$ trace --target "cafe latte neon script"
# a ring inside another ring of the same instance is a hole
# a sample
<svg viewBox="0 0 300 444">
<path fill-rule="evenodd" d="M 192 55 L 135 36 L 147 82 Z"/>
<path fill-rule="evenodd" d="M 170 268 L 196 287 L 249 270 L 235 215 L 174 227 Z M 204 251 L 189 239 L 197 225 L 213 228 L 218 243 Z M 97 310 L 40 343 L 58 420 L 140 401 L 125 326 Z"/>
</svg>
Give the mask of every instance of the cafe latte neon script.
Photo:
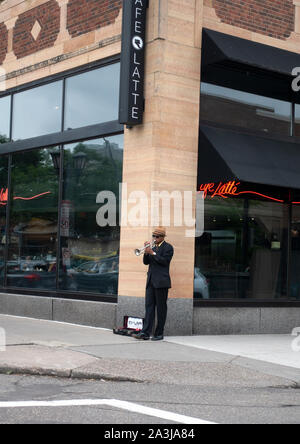
<svg viewBox="0 0 300 444">
<path fill-rule="evenodd" d="M 230 181 L 226 183 L 221 182 L 217 183 L 211 183 L 203 184 L 199 187 L 201 188 L 198 190 L 203 192 L 203 197 L 204 199 L 209 195 L 213 198 L 217 196 L 225 198 L 227 198 L 231 196 L 237 196 L 238 194 L 238 187 L 240 184 L 240 182 L 232 181 Z"/>
<path fill-rule="evenodd" d="M 235 197 L 243 195 L 254 195 L 254 196 L 270 200 L 275 202 L 282 203 L 285 201 L 283 200 L 251 190 L 240 191 L 239 187 L 242 183 L 235 181 L 229 181 L 225 183 L 224 182 L 214 183 L 208 183 L 200 185 L 199 192 L 203 192 L 203 199 L 206 199 L 209 195 L 212 200 L 215 197 L 221 197 L 225 199 L 235 196 Z M 299 203 L 293 202 L 294 205 Z"/>
</svg>

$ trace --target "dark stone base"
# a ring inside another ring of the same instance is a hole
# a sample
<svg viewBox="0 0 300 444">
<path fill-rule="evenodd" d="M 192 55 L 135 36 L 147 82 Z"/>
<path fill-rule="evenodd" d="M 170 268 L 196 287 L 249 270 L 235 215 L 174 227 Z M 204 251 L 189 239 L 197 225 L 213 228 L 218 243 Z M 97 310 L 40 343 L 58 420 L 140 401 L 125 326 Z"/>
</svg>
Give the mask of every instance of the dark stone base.
<svg viewBox="0 0 300 444">
<path fill-rule="evenodd" d="M 193 335 L 235 335 L 242 334 L 246 335 L 255 334 L 290 334 L 295 327 L 300 327 L 300 307 L 258 307 L 254 308 L 244 307 L 231 307 L 225 308 L 209 307 L 194 307 L 193 320 Z"/>
<path fill-rule="evenodd" d="M 165 330 L 165 335 L 192 335 L 193 304 L 193 299 L 168 299 L 168 312 Z M 145 313 L 145 299 L 141 298 L 124 296 L 119 296 L 117 310 L 117 326 L 119 327 L 123 326 L 123 320 L 124 316 L 134 316 L 143 318 Z"/>
<path fill-rule="evenodd" d="M 291 334 L 293 329 L 300 326 L 300 307 L 257 307 L 253 308 L 247 307 L 193 307 L 193 299 L 168 299 L 168 313 L 165 331 L 165 336 L 198 335 L 261 334 Z M 45 297 L 0 293 L 0 313 L 3 314 L 64 322 L 111 329 L 115 327 L 123 327 L 123 316 L 131 316 L 144 317 L 145 303 L 144 298 L 120 296 L 118 304 L 101 302 L 82 301 Z"/>
<path fill-rule="evenodd" d="M 115 327 L 115 322 L 116 304 L 110 303 L 72 300 L 34 296 L 0 293 L 0 314 L 10 314 L 8 315 L 27 317 L 71 323 L 111 329 Z"/>
</svg>

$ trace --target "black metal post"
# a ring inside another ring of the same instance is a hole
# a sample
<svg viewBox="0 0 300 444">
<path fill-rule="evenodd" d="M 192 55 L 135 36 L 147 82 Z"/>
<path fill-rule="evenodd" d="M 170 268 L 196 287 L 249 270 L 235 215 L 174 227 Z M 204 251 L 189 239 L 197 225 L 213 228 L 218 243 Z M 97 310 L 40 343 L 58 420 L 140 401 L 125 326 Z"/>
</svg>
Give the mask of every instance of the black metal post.
<svg viewBox="0 0 300 444">
<path fill-rule="evenodd" d="M 10 231 L 9 233 L 10 225 L 10 220 L 11 198 L 11 177 L 12 159 L 12 155 L 8 155 L 8 169 L 7 186 L 8 192 L 6 210 L 6 216 L 5 237 L 5 242 L 4 263 L 4 277 L 3 286 L 6 287 L 7 285 L 7 271 L 8 253 L 9 249 Z"/>
</svg>

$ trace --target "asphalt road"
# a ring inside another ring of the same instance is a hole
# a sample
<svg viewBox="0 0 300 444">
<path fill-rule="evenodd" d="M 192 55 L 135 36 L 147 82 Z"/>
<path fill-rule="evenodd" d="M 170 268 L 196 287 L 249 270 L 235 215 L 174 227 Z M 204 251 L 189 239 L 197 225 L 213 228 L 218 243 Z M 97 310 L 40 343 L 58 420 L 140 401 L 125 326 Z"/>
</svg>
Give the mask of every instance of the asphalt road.
<svg viewBox="0 0 300 444">
<path fill-rule="evenodd" d="M 195 432 L 202 423 L 225 424 L 300 424 L 300 378 L 299 353 L 291 348 L 293 338 L 288 335 L 213 337 L 170 337 L 161 342 L 137 341 L 132 338 L 113 335 L 111 331 L 67 324 L 0 315 L 0 325 L 6 337 L 4 350 L 0 354 L 0 424 L 48 424 L 102 424 L 99 430 L 100 438 L 111 437 L 113 425 L 115 432 L 125 427 L 129 431 L 138 426 L 196 427 Z M 162 439 L 171 440 L 167 434 Z M 133 435 L 129 441 L 137 440 Z"/>
<path fill-rule="evenodd" d="M 12 375 L 0 375 L 0 424 L 103 424 L 102 433 L 111 431 L 110 425 L 115 425 L 114 431 L 118 431 L 118 425 L 128 425 L 128 430 L 135 425 L 142 424 L 148 425 L 179 424 L 177 414 L 185 421 L 196 419 L 221 424 L 300 424 L 300 390 L 291 385 L 264 387 L 228 386 L 173 384 L 120 382 L 64 379 L 47 377 Z M 63 406 L 51 405 L 54 401 L 70 401 Z M 113 400 L 118 400 L 114 404 L 104 403 L 100 400 Z M 82 399 L 85 405 L 79 406 L 73 404 Z M 25 401 L 21 407 L 16 406 L 18 401 Z M 127 405 L 134 406 L 134 411 L 128 410 Z M 36 403 L 45 401 L 45 406 L 40 406 Z M 88 401 L 94 401 L 97 405 L 88 405 Z M 33 405 L 25 404 L 33 400 Z M 124 406 L 121 401 L 129 403 Z"/>
</svg>

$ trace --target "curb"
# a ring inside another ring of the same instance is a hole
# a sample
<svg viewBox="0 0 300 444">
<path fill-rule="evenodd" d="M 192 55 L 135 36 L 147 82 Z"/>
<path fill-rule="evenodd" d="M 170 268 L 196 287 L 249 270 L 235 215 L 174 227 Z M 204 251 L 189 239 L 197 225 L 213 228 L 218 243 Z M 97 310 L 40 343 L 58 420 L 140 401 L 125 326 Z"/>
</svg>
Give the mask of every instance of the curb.
<svg viewBox="0 0 300 444">
<path fill-rule="evenodd" d="M 146 383 L 146 380 L 121 376 L 116 375 L 104 374 L 93 372 L 83 371 L 79 369 L 69 370 L 60 370 L 48 368 L 32 368 L 24 367 L 12 366 L 6 365 L 8 366 L 0 366 L 0 374 L 5 375 L 22 375 L 55 377 L 59 378 L 87 380 L 98 380 L 116 382 Z"/>
</svg>

